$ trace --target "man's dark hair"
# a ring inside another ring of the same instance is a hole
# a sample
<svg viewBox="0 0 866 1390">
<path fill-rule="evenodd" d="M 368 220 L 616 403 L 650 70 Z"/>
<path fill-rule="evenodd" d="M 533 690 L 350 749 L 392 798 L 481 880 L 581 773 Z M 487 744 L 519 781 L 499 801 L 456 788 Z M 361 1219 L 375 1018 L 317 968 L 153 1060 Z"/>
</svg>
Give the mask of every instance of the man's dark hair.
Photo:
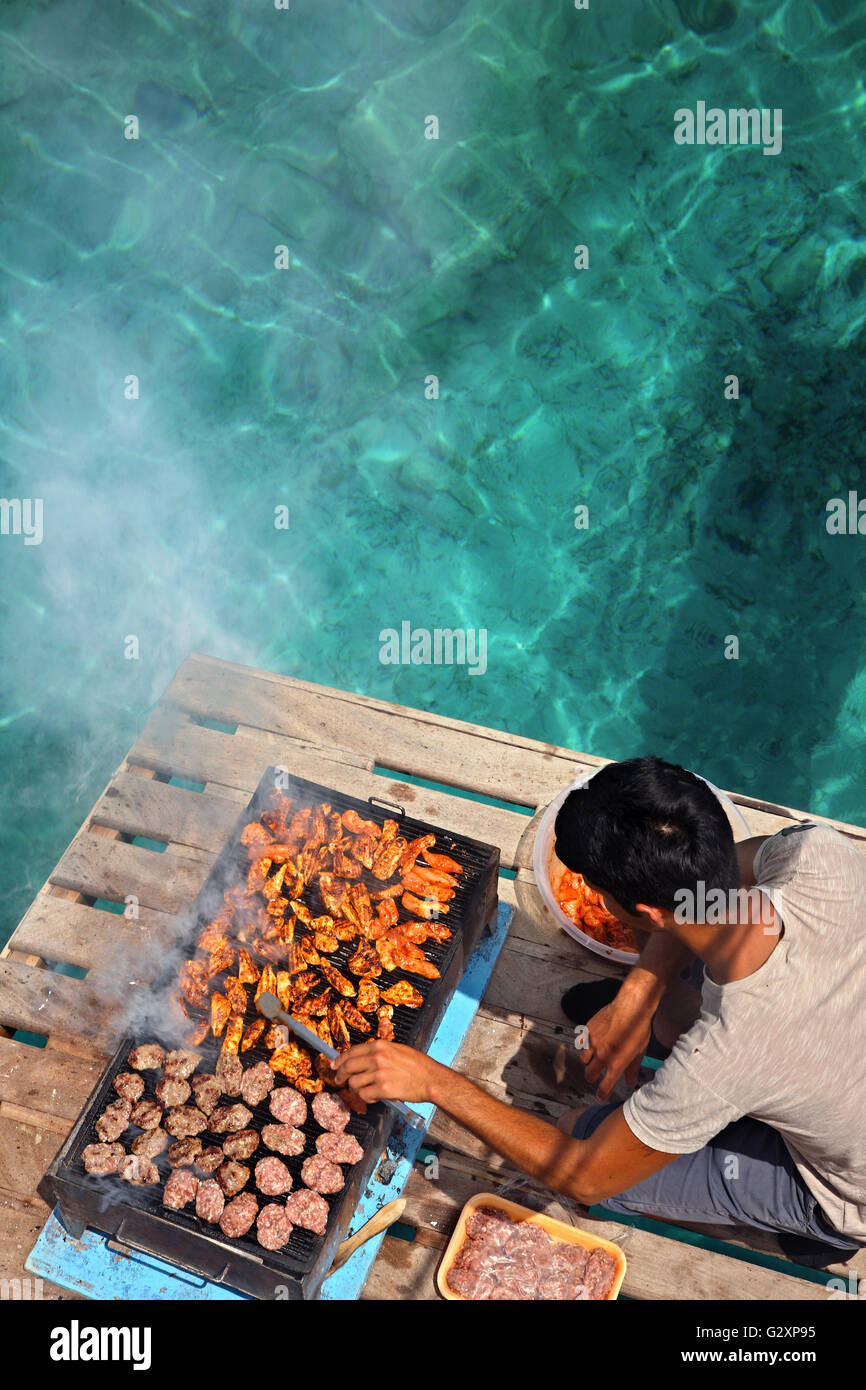
<svg viewBox="0 0 866 1390">
<path fill-rule="evenodd" d="M 639 901 L 672 912 L 677 904 L 674 895 L 684 888 L 694 892 L 700 880 L 707 890 L 739 888 L 740 878 L 732 831 L 723 807 L 705 782 L 681 767 L 651 756 L 609 764 L 594 775 L 586 787 L 572 791 L 562 805 L 555 822 L 555 853 L 563 864 L 609 894 L 631 914 Z"/>
</svg>

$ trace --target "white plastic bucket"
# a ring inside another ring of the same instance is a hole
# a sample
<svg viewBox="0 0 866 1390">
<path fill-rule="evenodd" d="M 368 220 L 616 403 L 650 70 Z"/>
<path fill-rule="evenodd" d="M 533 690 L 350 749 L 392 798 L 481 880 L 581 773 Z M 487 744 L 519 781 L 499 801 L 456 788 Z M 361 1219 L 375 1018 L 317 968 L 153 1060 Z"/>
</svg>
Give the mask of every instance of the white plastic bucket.
<svg viewBox="0 0 866 1390">
<path fill-rule="evenodd" d="M 539 825 L 533 848 L 533 871 L 542 899 L 556 921 L 569 935 L 595 953 L 620 963 L 634 965 L 639 958 L 639 954 L 606 946 L 590 937 L 571 921 L 559 905 L 555 895 L 566 868 L 554 854 L 554 830 L 557 813 L 570 792 L 587 784 L 599 769 L 583 774 L 560 792 L 547 808 Z M 733 832 L 735 841 L 751 837 L 752 831 L 738 807 L 728 797 L 705 778 L 701 778 L 717 797 L 726 813 Z"/>
</svg>

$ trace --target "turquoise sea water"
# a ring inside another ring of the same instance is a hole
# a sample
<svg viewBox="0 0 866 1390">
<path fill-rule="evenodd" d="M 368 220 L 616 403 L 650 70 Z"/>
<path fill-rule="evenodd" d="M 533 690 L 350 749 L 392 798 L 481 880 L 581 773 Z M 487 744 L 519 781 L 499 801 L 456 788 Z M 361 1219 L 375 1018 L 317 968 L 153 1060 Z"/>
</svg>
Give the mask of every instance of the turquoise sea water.
<svg viewBox="0 0 866 1390">
<path fill-rule="evenodd" d="M 287 12 L 251 0 L 9 1 L 0 15 L 3 377 L 0 392 L 1 496 L 45 499 L 42 544 L 0 534 L 0 754 L 3 788 L 0 941 L 20 918 L 185 654 L 193 649 L 618 758 L 650 750 L 695 768 L 717 784 L 863 823 L 864 536 L 827 534 L 825 503 L 862 485 L 866 218 L 864 159 L 866 5 L 847 0 L 619 0 L 578 12 L 568 0 L 293 0 Z M 673 112 L 698 104 L 783 110 L 783 147 L 676 145 Z M 412 626 L 487 629 L 487 669 L 380 664 L 379 631 Z M 277 245 L 289 247 L 292 269 L 273 269 Z M 726 636 L 739 637 L 740 660 L 723 659 Z M 740 377 L 740 400 L 723 396 L 728 373 Z M 139 117 L 140 140 L 122 138 L 127 116 Z M 576 505 L 589 506 L 589 530 L 574 529 Z M 290 507 L 289 530 L 273 528 L 278 504 Z M 589 246 L 589 269 L 572 266 L 577 244 Z M 428 374 L 440 378 L 439 399 L 424 398 Z M 139 377 L 140 399 L 124 398 L 128 376 Z M 429 115 L 439 117 L 439 140 L 424 138 Z M 124 658 L 127 637 L 138 637 L 139 659 Z"/>
</svg>

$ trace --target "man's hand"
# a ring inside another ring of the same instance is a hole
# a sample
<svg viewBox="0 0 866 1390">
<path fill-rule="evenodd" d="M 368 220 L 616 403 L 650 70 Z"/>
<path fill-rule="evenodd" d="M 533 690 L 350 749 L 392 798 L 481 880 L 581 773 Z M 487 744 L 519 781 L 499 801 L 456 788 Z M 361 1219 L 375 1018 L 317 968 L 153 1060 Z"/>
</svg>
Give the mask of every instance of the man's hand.
<svg viewBox="0 0 866 1390">
<path fill-rule="evenodd" d="M 335 1079 L 340 1086 L 349 1086 L 365 1101 L 370 1103 L 383 1099 L 391 1099 L 419 1103 L 432 1100 L 431 1091 L 434 1072 L 441 1069 L 427 1055 L 405 1045 L 381 1040 L 375 1040 L 353 1047 L 344 1052 L 333 1063 Z"/>
<path fill-rule="evenodd" d="M 584 1066 L 586 1079 L 591 1084 L 598 1082 L 597 1095 L 599 1100 L 607 1101 L 620 1076 L 624 1074 L 628 1084 L 633 1088 L 637 1085 L 638 1071 L 650 1039 L 652 1011 L 643 1001 L 622 1000 L 622 989 L 614 1000 L 596 1013 L 588 1022 L 589 1046 L 578 1054 Z"/>
</svg>

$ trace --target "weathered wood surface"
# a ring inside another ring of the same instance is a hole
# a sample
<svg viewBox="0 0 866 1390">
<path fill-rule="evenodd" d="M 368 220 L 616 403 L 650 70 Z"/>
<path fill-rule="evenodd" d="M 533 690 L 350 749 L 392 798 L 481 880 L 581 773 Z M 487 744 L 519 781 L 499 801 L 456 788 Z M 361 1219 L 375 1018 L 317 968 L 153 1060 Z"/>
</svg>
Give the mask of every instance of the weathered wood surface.
<svg viewBox="0 0 866 1390">
<path fill-rule="evenodd" d="M 146 979 L 145 963 L 176 937 L 179 924 L 267 765 L 277 763 L 303 777 L 358 797 L 374 795 L 399 803 L 413 816 L 500 846 L 503 866 L 517 871 L 516 879 L 500 878 L 500 895 L 517 909 L 512 929 L 460 1057 L 460 1067 L 507 1101 L 554 1120 L 569 1106 L 590 1101 L 558 998 L 575 981 L 625 974 L 625 970 L 586 950 L 560 931 L 541 902 L 531 869 L 532 844 L 543 809 L 564 785 L 607 760 L 436 715 L 195 655 L 184 662 L 159 705 L 0 955 L 0 1276 L 17 1277 L 46 1211 L 35 1192 L 36 1183 L 85 1102 L 110 1047 L 110 1027 L 99 1011 L 116 992 L 120 962 L 138 962 L 137 976 Z M 420 1228 L 414 1244 L 387 1237 L 370 1279 L 367 1297 L 436 1297 L 431 1277 L 464 1196 L 509 1177 L 508 1165 L 441 1114 L 430 1132 L 446 1177 L 434 1191 L 419 1173 L 410 1183 L 411 1208 Z M 689 1297 L 816 1297 L 812 1285 L 688 1248 Z M 623 1227 L 634 1264 L 625 1291 L 642 1298 L 672 1298 L 685 1247 Z M 772 833 L 794 820 L 825 819 L 734 794 L 754 833 Z M 39 1050 L 3 1035 L 16 1028 L 48 1036 L 48 1047 Z M 83 981 L 58 974 L 45 963 L 73 965 L 88 972 Z M 449 787 L 510 802 L 515 810 L 456 795 Z M 134 900 L 127 916 L 93 906 L 97 899 L 123 904 Z M 429 789 L 373 769 L 423 778 L 439 784 Z M 850 834 L 866 848 L 866 830 L 826 821 Z M 140 837 L 165 845 L 162 854 L 129 842 Z M 204 786 L 201 793 L 169 784 L 170 776 Z M 201 720 L 229 725 L 235 732 L 210 729 Z"/>
</svg>

